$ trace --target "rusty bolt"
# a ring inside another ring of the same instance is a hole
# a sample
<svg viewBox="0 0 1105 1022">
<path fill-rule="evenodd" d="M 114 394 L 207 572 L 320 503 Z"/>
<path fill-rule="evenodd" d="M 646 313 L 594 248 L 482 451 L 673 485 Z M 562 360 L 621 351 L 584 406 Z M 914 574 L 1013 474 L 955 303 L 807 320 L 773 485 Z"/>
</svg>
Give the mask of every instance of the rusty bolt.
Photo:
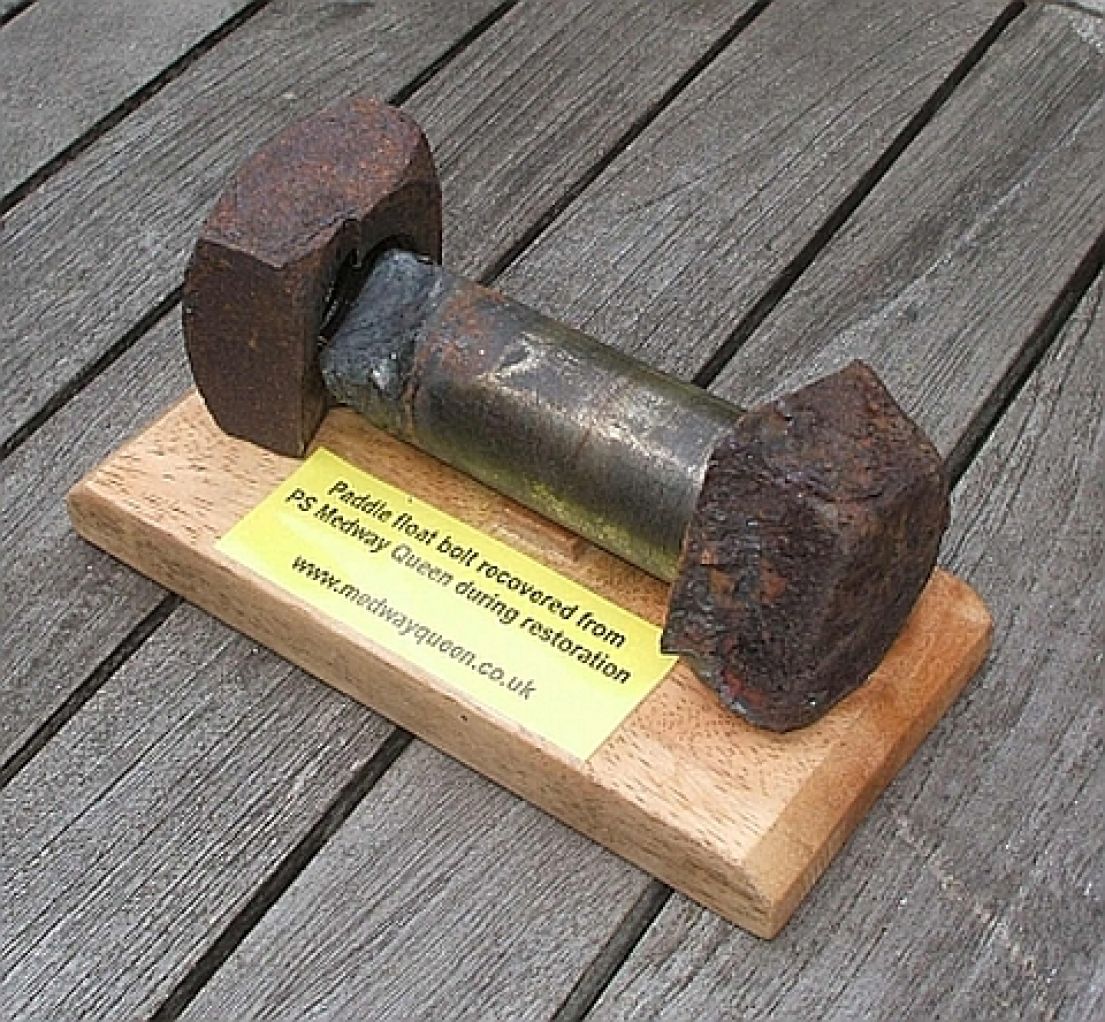
<svg viewBox="0 0 1105 1022">
<path fill-rule="evenodd" d="M 436 265 L 440 249 L 440 192 L 428 146 L 416 125 L 398 111 L 368 100 L 351 99 L 286 130 L 238 171 L 203 228 L 185 279 L 184 331 L 196 381 L 216 421 L 228 432 L 286 454 L 302 455 L 328 403 L 347 403 L 383 427 L 673 584 L 662 646 L 682 655 L 727 705 L 758 725 L 782 731 L 809 723 L 862 682 L 889 649 L 933 567 L 947 516 L 947 483 L 940 456 L 867 367 L 859 363 L 747 413 Z M 324 320 L 350 264 L 358 292 L 333 340 L 319 344 Z"/>
</svg>

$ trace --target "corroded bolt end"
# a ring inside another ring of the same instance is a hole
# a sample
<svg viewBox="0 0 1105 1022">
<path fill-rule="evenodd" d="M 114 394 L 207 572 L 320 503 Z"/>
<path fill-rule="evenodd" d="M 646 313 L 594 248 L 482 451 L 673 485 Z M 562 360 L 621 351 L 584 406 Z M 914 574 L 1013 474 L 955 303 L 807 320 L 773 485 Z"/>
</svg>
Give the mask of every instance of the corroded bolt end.
<svg viewBox="0 0 1105 1022">
<path fill-rule="evenodd" d="M 727 705 L 755 724 L 782 732 L 811 723 L 864 681 L 889 649 L 931 573 L 948 516 L 947 481 L 939 452 L 893 400 L 869 367 L 857 361 L 839 372 L 746 414 L 712 452 L 695 513 L 686 533 L 678 575 L 672 589 L 662 649 L 682 654 Z"/>
<path fill-rule="evenodd" d="M 441 254 L 441 192 L 428 143 L 413 119 L 371 98 L 350 97 L 285 130 L 252 156 L 233 176 L 204 225 L 185 276 L 182 325 L 196 383 L 215 420 L 226 432 L 285 454 L 302 456 L 328 405 L 318 366 L 319 335 L 341 269 L 364 261 L 385 244 L 397 244 L 438 261 Z"/>
</svg>

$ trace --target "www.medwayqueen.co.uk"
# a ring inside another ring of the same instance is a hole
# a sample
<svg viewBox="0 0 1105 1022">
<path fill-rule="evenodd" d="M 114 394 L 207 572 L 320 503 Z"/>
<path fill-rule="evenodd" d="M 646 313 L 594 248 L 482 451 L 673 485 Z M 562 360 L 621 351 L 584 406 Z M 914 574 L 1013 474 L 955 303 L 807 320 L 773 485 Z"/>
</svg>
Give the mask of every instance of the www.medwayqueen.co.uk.
<svg viewBox="0 0 1105 1022">
<path fill-rule="evenodd" d="M 297 554 L 292 561 L 292 570 L 309 580 L 334 593 L 395 629 L 399 636 L 427 649 L 433 650 L 464 666 L 476 674 L 528 701 L 536 692 L 536 683 L 531 679 L 526 679 L 510 674 L 493 661 L 479 659 L 476 653 L 409 615 L 391 606 L 385 596 L 375 596 Z"/>
</svg>

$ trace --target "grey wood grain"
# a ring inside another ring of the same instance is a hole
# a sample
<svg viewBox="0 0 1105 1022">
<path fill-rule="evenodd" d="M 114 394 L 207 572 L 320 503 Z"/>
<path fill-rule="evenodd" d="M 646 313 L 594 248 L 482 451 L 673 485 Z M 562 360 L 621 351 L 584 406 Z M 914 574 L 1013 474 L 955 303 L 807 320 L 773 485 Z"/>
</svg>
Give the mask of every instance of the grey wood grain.
<svg viewBox="0 0 1105 1022">
<path fill-rule="evenodd" d="M 0 795 L 0 995 L 0 1016 L 9 1019 L 128 1019 L 148 1016 L 274 866 L 311 827 L 390 730 L 385 723 L 194 610 L 185 607 L 170 620 Z"/>
<path fill-rule="evenodd" d="M 76 0 L 40 0 L 0 32 L 0 121 L 5 127 L 0 139 L 0 196 L 8 193 L 97 122 L 246 5 L 248 0 L 206 0 L 185 4 L 151 4 L 142 0 L 116 0 L 108 8 Z M 64 87 L 59 87 L 58 73 L 64 74 Z"/>
<path fill-rule="evenodd" d="M 166 320 L 107 374 L 98 379 L 7 460 L 0 473 L 0 611 L 5 635 L 20 638 L 0 644 L 0 764 L 6 761 L 165 594 L 157 586 L 94 551 L 73 533 L 64 505 L 65 492 L 89 469 L 159 412 L 186 387 L 189 378 L 177 323 Z"/>
<path fill-rule="evenodd" d="M 423 744 L 416 744 L 403 755 L 339 832 L 205 988 L 182 1018 L 287 1020 L 353 1018 L 383 1020 L 544 1020 L 552 1015 L 577 976 L 621 919 L 617 906 L 630 904 L 638 886 L 631 871 L 583 837 L 558 827 L 555 833 L 533 809 Z"/>
<path fill-rule="evenodd" d="M 1105 0 L 1029 0 L 1029 2 L 1050 5 L 1067 18 L 1076 33 L 1089 44 L 1105 55 Z"/>
<path fill-rule="evenodd" d="M 277 0 L 200 60 L 11 211 L 4 221 L 0 271 L 6 286 L 0 294 L 0 380 L 0 435 L 6 436 L 32 415 L 47 397 L 117 341 L 177 287 L 200 221 L 235 165 L 281 126 L 338 96 L 358 90 L 388 95 L 403 86 L 495 7 L 493 0 L 476 0 L 443 6 L 426 0 L 386 0 L 368 5 Z"/>
<path fill-rule="evenodd" d="M 670 370 L 692 353 L 703 362 L 768 288 L 983 33 L 1001 9 L 990 0 L 933 0 L 900 6 L 890 18 L 878 0 L 795 0 L 773 4 L 609 170 L 502 279 L 503 289 L 518 292 L 552 314 Z"/>
<path fill-rule="evenodd" d="M 526 232 L 606 155 L 617 150 L 618 139 L 659 105 L 679 80 L 732 27 L 737 27 L 752 0 L 737 4 L 715 0 L 689 5 L 678 0 L 620 2 L 615 8 L 600 0 L 572 0 L 554 5 L 523 3 L 453 63 L 448 74 L 432 81 L 405 106 L 427 130 L 445 186 L 445 261 L 455 270 L 477 277 L 526 237 Z"/>
<path fill-rule="evenodd" d="M 857 357 L 870 361 L 946 454 L 970 435 L 972 417 L 1022 359 L 1030 335 L 1105 225 L 1105 57 L 1073 30 L 1065 11 L 1037 7 L 1018 20 L 858 211 L 851 223 L 826 249 L 717 382 L 717 389 L 739 401 L 794 386 Z"/>
<path fill-rule="evenodd" d="M 976 584 L 994 611 L 997 641 L 990 661 L 889 791 L 789 927 L 770 945 L 741 934 L 680 898 L 673 899 L 619 973 L 591 1017 L 595 1021 L 724 1019 L 1060 1019 L 1090 1022 L 1105 1014 L 1105 763 L 1105 534 L 1100 525 L 1105 499 L 1105 287 L 1100 280 L 1007 413 L 955 492 L 949 564 Z"/>
</svg>

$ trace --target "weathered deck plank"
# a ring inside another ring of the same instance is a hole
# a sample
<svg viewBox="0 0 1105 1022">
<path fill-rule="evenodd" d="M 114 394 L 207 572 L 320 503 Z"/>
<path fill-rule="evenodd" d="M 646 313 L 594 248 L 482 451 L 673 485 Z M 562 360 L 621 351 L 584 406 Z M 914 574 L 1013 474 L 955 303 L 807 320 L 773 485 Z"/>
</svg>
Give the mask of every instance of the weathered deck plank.
<svg viewBox="0 0 1105 1022">
<path fill-rule="evenodd" d="M 581 836 L 566 831 L 551 845 L 543 835 L 545 820 L 525 804 L 427 746 L 416 743 L 397 763 L 319 857 L 312 863 L 183 1016 L 185 1020 L 229 1018 L 299 1021 L 324 1004 L 327 1017 L 390 1019 L 506 1019 L 533 1022 L 551 1017 L 575 980 L 621 919 L 611 905 L 631 905 L 637 878 L 618 861 Z M 312 964 L 306 975 L 298 965 L 305 947 L 311 948 Z M 541 858 L 518 855 L 518 846 L 542 849 Z M 295 935 L 294 940 L 272 939 L 275 934 Z"/>
<path fill-rule="evenodd" d="M 0 196 L 6 195 L 85 132 L 249 4 L 248 0 L 207 0 L 169 7 L 138 0 L 117 0 L 108 8 L 76 0 L 40 0 L 0 32 L 0 123 L 5 124 L 0 140 Z M 59 88 L 58 69 L 64 70 L 64 88 Z"/>
<path fill-rule="evenodd" d="M 733 1018 L 1095 1019 L 1105 1011 L 1105 842 L 1100 807 L 1105 796 L 1102 688 L 1105 677 L 1105 537 L 1099 526 L 1105 498 L 1105 284 L 1100 280 L 1010 409 L 957 489 L 949 548 L 951 565 L 979 585 L 995 612 L 997 642 L 990 662 L 913 763 L 886 794 L 808 906 L 774 944 L 760 944 L 676 897 L 619 972 L 592 1017 L 598 1022 L 698 1020 L 724 1011 Z"/>
<path fill-rule="evenodd" d="M 890 19 L 879 0 L 798 1 L 773 4 L 586 194 L 503 278 L 500 284 L 553 314 L 667 369 L 704 363 L 865 176 L 1001 12 L 991 0 L 935 0 L 903 6 Z"/>
<path fill-rule="evenodd" d="M 147 643 L 43 752 L 0 793 L 0 830 L 4 835 L 0 869 L 0 1016 L 10 1019 L 107 1018 L 148 1017 L 207 946 L 210 933 L 227 925 L 241 905 L 320 816 L 391 730 L 385 723 L 194 610 L 185 607 Z"/>
<path fill-rule="evenodd" d="M 178 327 L 165 321 L 108 373 L 90 386 L 4 463 L 0 478 L 0 614 L 9 634 L 22 636 L 19 642 L 0 643 L 0 763 L 7 761 L 164 595 L 160 588 L 93 551 L 74 534 L 64 507 L 64 494 L 90 468 L 156 414 L 188 386 L 189 377 Z"/>
<path fill-rule="evenodd" d="M 738 401 L 778 389 L 787 389 L 858 356 L 871 362 L 947 455 L 970 437 L 973 417 L 1006 386 L 1002 380 L 1031 357 L 1032 328 L 1044 318 L 1105 226 L 1105 57 L 1081 38 L 1063 11 L 1038 7 L 1013 24 L 983 63 L 862 206 L 850 224 L 823 253 L 717 381 L 716 389 Z"/>
</svg>

